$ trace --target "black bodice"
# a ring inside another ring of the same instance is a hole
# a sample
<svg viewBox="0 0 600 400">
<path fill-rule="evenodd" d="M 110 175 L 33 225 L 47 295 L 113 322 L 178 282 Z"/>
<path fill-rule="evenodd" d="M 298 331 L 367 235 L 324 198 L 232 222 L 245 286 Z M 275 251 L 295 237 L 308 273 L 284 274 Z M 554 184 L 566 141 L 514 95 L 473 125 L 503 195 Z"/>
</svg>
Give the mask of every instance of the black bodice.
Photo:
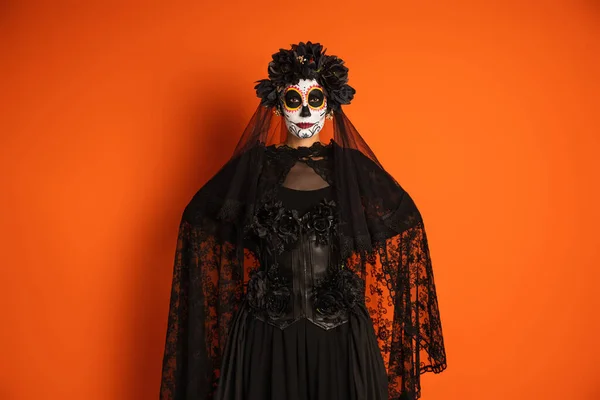
<svg viewBox="0 0 600 400">
<path fill-rule="evenodd" d="M 247 298 L 255 317 L 283 329 L 301 318 L 305 318 L 325 329 L 330 329 L 348 321 L 348 314 L 360 299 L 364 289 L 361 279 L 343 265 L 336 244 L 339 217 L 331 186 L 313 190 L 294 190 L 282 186 L 278 190 L 274 200 L 263 205 L 257 212 L 251 230 L 253 240 L 257 241 L 261 268 L 253 273 L 248 285 Z"/>
</svg>

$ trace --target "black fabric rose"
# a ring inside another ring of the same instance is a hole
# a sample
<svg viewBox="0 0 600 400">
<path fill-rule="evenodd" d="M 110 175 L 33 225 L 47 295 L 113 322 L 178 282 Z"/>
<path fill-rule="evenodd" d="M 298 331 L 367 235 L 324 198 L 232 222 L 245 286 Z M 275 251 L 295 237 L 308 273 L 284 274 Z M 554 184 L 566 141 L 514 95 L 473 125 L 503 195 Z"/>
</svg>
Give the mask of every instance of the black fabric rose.
<svg viewBox="0 0 600 400">
<path fill-rule="evenodd" d="M 257 235 L 259 239 L 264 239 L 267 245 L 263 247 L 269 255 L 280 254 L 286 250 L 289 246 L 297 241 L 302 230 L 314 232 L 317 244 L 329 244 L 331 235 L 336 233 L 336 205 L 334 201 L 324 199 L 311 210 L 301 217 L 297 216 L 299 211 L 285 208 L 281 201 L 271 201 L 264 204 L 257 211 L 249 228 L 244 228 L 245 232 L 250 231 Z"/>
<path fill-rule="evenodd" d="M 277 319 L 286 315 L 291 299 L 291 292 L 287 285 L 288 283 L 278 272 L 278 265 L 275 263 L 269 267 L 268 272 L 263 270 L 253 271 L 251 273 L 247 291 L 247 299 L 249 306 L 261 314 L 266 313 L 270 318 Z"/>
<path fill-rule="evenodd" d="M 336 90 L 340 89 L 343 85 L 347 83 L 348 79 L 348 68 L 344 64 L 343 60 L 335 56 L 329 56 L 324 62 L 322 67 L 321 78 L 322 83 L 326 86 L 331 90 Z"/>
<path fill-rule="evenodd" d="M 360 299 L 364 298 L 364 290 L 361 278 L 353 272 L 345 268 L 341 268 L 336 277 L 335 276 L 336 287 L 343 295 L 345 304 L 348 308 L 352 308 Z"/>
<path fill-rule="evenodd" d="M 344 64 L 343 60 L 335 56 L 331 56 L 326 59 L 322 68 L 323 70 L 320 76 L 320 82 L 326 90 L 329 102 L 334 110 L 338 110 L 340 104 L 350 104 L 356 92 L 355 89 L 347 84 L 348 78 L 348 69 Z"/>
<path fill-rule="evenodd" d="M 261 104 L 271 107 L 278 105 L 278 95 L 277 88 L 270 79 L 263 79 L 256 82 L 255 88 L 257 96 L 261 99 Z"/>
<path fill-rule="evenodd" d="M 324 200 L 318 204 L 312 212 L 306 215 L 306 221 L 305 219 L 306 228 L 310 230 L 314 230 L 316 234 L 317 243 L 322 244 L 327 244 L 328 242 L 330 230 L 334 224 L 335 216 L 335 202 L 333 201 Z"/>
<path fill-rule="evenodd" d="M 334 106 L 334 110 L 338 110 L 340 104 L 350 104 L 356 92 L 355 89 L 348 85 L 344 85 L 339 89 L 330 91 L 330 97 Z"/>
<path fill-rule="evenodd" d="M 252 225 L 253 229 L 258 236 L 262 238 L 266 237 L 270 232 L 274 231 L 276 225 L 283 212 L 282 202 L 272 202 L 265 204 L 259 209 L 254 217 L 254 221 Z"/>
<path fill-rule="evenodd" d="M 251 276 L 248 282 L 247 297 L 248 302 L 250 306 L 256 309 L 263 309 L 265 305 L 265 296 L 267 289 L 266 272 L 261 270 L 252 272 Z"/>
<path fill-rule="evenodd" d="M 276 86 L 281 87 L 287 84 L 297 84 L 300 78 L 301 66 L 293 51 L 282 49 L 278 52 L 272 55 L 272 60 L 269 64 L 268 68 L 269 78 L 273 81 Z"/>
<path fill-rule="evenodd" d="M 301 75 L 307 77 L 310 79 L 317 78 L 316 70 L 323 65 L 322 61 L 327 57 L 323 55 L 323 46 L 318 43 L 311 43 L 310 41 L 305 44 L 301 42 L 297 45 L 292 45 L 292 49 L 301 66 Z"/>
<path fill-rule="evenodd" d="M 314 298 L 314 307 L 318 314 L 327 318 L 333 319 L 341 317 L 345 311 L 344 297 L 342 293 L 334 288 L 324 287 L 316 292 Z"/>
<path fill-rule="evenodd" d="M 266 298 L 266 311 L 270 318 L 277 319 L 282 317 L 286 315 L 290 301 L 291 297 L 289 287 L 281 286 L 268 291 Z"/>
<path fill-rule="evenodd" d="M 332 225 L 334 217 L 330 210 L 320 207 L 313 212 L 307 222 L 307 227 L 316 231 L 322 233 L 326 232 Z"/>
<path fill-rule="evenodd" d="M 300 220 L 298 214 L 296 210 L 285 210 L 282 214 L 278 221 L 277 228 L 277 232 L 282 241 L 287 244 L 292 243 L 298 239 L 298 235 L 301 229 Z"/>
</svg>

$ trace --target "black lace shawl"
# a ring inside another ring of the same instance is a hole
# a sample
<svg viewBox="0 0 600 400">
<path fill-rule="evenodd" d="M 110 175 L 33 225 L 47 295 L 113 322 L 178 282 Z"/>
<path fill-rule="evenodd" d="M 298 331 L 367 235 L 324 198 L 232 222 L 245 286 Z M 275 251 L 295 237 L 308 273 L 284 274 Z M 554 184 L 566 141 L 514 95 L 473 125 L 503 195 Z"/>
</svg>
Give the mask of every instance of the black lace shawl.
<svg viewBox="0 0 600 400">
<path fill-rule="evenodd" d="M 180 223 L 174 266 L 160 394 L 160 400 L 211 400 L 218 383 L 222 356 L 232 320 L 244 296 L 250 271 L 257 266 L 257 259 L 251 249 L 243 247 L 243 233 L 257 208 L 271 199 L 276 185 L 281 185 L 291 168 L 299 161 L 311 166 L 317 174 L 334 187 L 341 218 L 339 237 L 341 252 L 348 266 L 365 281 L 365 299 L 386 365 L 388 374 L 389 400 L 420 398 L 420 374 L 430 371 L 438 373 L 446 368 L 446 357 L 431 260 L 422 216 L 408 193 L 385 171 L 360 137 L 343 112 L 336 113 L 334 124 L 334 137 L 328 144 L 316 143 L 310 147 L 292 148 L 285 145 L 276 147 L 269 138 L 272 127 L 271 110 L 259 107 L 230 161 L 198 191 L 185 209 Z"/>
</svg>

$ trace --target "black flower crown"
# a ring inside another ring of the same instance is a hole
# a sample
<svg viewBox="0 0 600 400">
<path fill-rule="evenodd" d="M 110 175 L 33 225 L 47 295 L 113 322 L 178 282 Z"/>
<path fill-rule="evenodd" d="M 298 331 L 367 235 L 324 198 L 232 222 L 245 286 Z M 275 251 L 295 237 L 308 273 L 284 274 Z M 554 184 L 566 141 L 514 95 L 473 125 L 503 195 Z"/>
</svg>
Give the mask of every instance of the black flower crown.
<svg viewBox="0 0 600 400">
<path fill-rule="evenodd" d="M 322 45 L 308 41 L 307 43 L 292 44 L 290 50 L 282 49 L 272 55 L 272 60 L 269 64 L 268 69 L 269 79 L 258 80 L 255 87 L 257 95 L 261 100 L 261 104 L 270 107 L 279 107 L 279 94 L 288 85 L 298 83 L 300 79 L 315 79 L 322 86 L 327 97 L 328 108 L 334 111 L 339 110 L 342 104 L 349 104 L 355 95 L 355 89 L 348 85 L 348 69 L 344 64 L 343 60 L 335 56 L 326 55 Z"/>
</svg>

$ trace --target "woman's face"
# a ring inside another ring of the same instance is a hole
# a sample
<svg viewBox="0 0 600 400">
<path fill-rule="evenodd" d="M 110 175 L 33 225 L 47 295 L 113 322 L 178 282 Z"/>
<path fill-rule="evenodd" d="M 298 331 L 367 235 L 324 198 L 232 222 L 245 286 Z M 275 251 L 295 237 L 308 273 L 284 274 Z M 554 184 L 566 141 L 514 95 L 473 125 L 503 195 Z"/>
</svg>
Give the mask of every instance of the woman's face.
<svg viewBox="0 0 600 400">
<path fill-rule="evenodd" d="M 315 80 L 310 80 L 302 79 L 295 85 L 289 85 L 283 92 L 281 97 L 283 114 L 288 131 L 300 139 L 310 138 L 319 133 L 324 124 L 327 111 L 327 101 L 322 88 Z"/>
</svg>

